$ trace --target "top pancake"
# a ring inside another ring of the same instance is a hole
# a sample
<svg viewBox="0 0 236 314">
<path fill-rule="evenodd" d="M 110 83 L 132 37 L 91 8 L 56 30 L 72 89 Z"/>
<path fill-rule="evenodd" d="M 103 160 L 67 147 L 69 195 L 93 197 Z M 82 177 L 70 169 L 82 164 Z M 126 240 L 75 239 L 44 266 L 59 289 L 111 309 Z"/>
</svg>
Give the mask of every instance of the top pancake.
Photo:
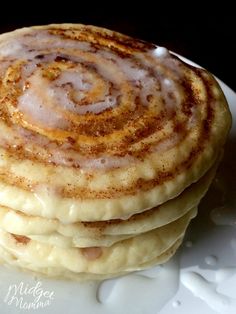
<svg viewBox="0 0 236 314">
<path fill-rule="evenodd" d="M 47 218 L 56 218 L 65 223 L 80 221 L 93 221 L 124 218 L 160 204 L 178 195 L 188 186 L 199 179 L 214 163 L 224 143 L 231 124 L 231 118 L 226 100 L 217 82 L 207 71 L 187 65 L 163 48 L 97 27 L 74 24 L 61 24 L 27 28 L 8 33 L 0 36 L 0 188 L 0 205 L 7 206 L 31 215 L 38 215 Z"/>
</svg>

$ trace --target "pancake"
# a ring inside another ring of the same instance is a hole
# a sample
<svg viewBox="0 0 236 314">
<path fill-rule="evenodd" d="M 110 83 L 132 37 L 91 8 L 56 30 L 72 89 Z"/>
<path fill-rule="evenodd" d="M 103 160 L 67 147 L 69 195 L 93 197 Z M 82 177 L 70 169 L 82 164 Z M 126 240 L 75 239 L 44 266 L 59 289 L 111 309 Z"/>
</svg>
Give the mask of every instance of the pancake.
<svg viewBox="0 0 236 314">
<path fill-rule="evenodd" d="M 181 243 L 190 221 L 197 213 L 197 206 L 207 190 L 215 174 L 231 124 L 231 116 L 227 102 L 220 87 L 212 75 L 205 70 L 193 67 L 185 63 L 164 48 L 102 28 L 77 24 L 53 24 L 45 26 L 31 27 L 0 35 L 0 258 L 9 265 L 55 278 L 61 277 L 79 280 L 101 279 L 119 276 L 167 261 L 175 252 Z"/>
<path fill-rule="evenodd" d="M 78 235 L 74 237 L 70 237 L 64 236 L 58 233 L 51 233 L 53 234 L 43 235 L 30 235 L 26 236 L 30 239 L 38 241 L 36 242 L 44 243 L 52 245 L 63 248 L 69 248 L 73 247 L 77 248 L 100 247 L 110 247 L 116 243 L 129 239 L 137 235 L 132 234 L 130 234 L 107 236 L 101 236 L 97 238 L 93 237 L 92 238 L 88 237 L 82 237 Z M 147 233 L 145 232 L 138 234 L 141 235 Z M 153 229 L 151 230 L 157 231 L 158 227 L 157 229 Z M 192 212 L 193 208 L 189 210 Z M 159 228 L 163 228 L 166 226 L 163 226 Z M 171 223 L 174 224 L 175 221 Z"/>
<path fill-rule="evenodd" d="M 231 117 L 226 100 L 217 82 L 206 70 L 195 68 L 186 64 L 163 48 L 101 28 L 76 24 L 63 24 L 27 28 L 0 35 L 0 103 L 0 205 L 19 211 L 27 215 L 59 220 L 63 224 L 81 221 L 106 221 L 112 219 L 124 219 L 159 205 L 177 196 L 190 185 L 200 179 L 214 163 L 224 144 L 231 124 Z"/>
<path fill-rule="evenodd" d="M 78 273 L 84 273 L 107 274 L 125 271 L 132 271 L 136 269 L 137 265 L 147 263 L 163 253 L 175 243 L 178 239 L 182 238 L 185 231 L 190 221 L 196 214 L 195 208 L 176 221 L 164 226 L 126 240 L 115 243 L 112 247 L 88 248 L 62 248 L 38 242 L 23 236 L 13 235 L 0 229 L 0 245 L 7 251 L 12 254 L 25 263 L 31 264 L 35 267 L 39 267 L 48 268 L 46 267 L 64 268 L 70 271 Z"/>
<path fill-rule="evenodd" d="M 169 201 L 157 207 L 139 214 L 132 216 L 127 220 L 113 220 L 102 222 L 80 222 L 72 224 L 64 225 L 57 220 L 50 220 L 40 217 L 27 216 L 4 207 L 0 207 L 0 227 L 6 231 L 15 234 L 27 236 L 40 242 L 51 244 L 62 247 L 82 247 L 105 246 L 110 246 L 117 242 L 131 237 L 138 234 L 146 232 L 165 225 L 176 220 L 186 214 L 192 208 L 198 206 L 199 202 L 206 192 L 215 174 L 218 163 L 218 161 L 200 180 L 189 187 L 180 195 L 176 198 Z"/>
<path fill-rule="evenodd" d="M 117 273 L 104 274 L 84 273 L 76 273 L 65 269 L 61 267 L 37 267 L 30 263 L 23 261 L 12 253 L 10 253 L 6 250 L 0 245 L 0 256 L 7 267 L 13 266 L 18 268 L 23 271 L 27 271 L 37 276 L 41 275 L 42 276 L 59 279 L 64 278 L 74 280 L 84 281 L 93 280 L 102 280 L 110 278 L 115 277 L 126 275 L 130 272 L 126 271 Z M 182 242 L 182 238 L 180 238 L 168 249 L 159 256 L 156 257 L 152 260 L 142 264 L 136 266 L 135 271 L 139 271 L 151 267 L 155 265 L 162 264 L 169 260 L 171 256 L 173 256 L 176 251 Z"/>
</svg>

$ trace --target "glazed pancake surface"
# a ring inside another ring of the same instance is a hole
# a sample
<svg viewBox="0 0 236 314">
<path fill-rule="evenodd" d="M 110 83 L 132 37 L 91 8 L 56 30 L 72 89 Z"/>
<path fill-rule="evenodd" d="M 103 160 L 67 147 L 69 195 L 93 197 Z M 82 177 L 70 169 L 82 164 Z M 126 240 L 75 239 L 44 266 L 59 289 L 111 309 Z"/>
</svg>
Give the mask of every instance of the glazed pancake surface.
<svg viewBox="0 0 236 314">
<path fill-rule="evenodd" d="M 72 223 L 78 221 L 94 221 L 128 217 L 158 205 L 178 195 L 188 186 L 199 179 L 213 164 L 224 142 L 230 126 L 230 116 L 226 101 L 218 85 L 212 76 L 204 70 L 194 68 L 184 63 L 164 49 L 111 31 L 91 26 L 63 24 L 26 28 L 0 36 L 0 204 L 26 214 L 59 220 L 63 223 Z"/>
</svg>

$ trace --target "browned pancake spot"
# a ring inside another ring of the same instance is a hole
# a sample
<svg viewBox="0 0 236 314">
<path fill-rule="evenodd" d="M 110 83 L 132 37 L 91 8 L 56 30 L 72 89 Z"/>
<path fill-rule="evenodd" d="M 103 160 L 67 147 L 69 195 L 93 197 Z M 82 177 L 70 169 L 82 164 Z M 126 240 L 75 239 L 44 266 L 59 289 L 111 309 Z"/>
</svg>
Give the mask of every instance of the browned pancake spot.
<svg viewBox="0 0 236 314">
<path fill-rule="evenodd" d="M 28 237 L 20 235 L 12 234 L 11 233 L 12 237 L 16 240 L 16 242 L 21 244 L 26 245 L 30 242 L 30 239 Z"/>
</svg>

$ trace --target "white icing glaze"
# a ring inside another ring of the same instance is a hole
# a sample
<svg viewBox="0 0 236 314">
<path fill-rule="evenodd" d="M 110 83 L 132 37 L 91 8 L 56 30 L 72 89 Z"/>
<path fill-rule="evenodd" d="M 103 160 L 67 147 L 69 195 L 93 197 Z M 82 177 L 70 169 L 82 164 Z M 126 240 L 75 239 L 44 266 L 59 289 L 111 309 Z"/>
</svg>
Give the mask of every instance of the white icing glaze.
<svg viewBox="0 0 236 314">
<path fill-rule="evenodd" d="M 193 242 L 189 240 L 185 242 L 185 247 L 190 248 L 192 248 L 193 244 Z"/>
<path fill-rule="evenodd" d="M 205 262 L 207 265 L 214 266 L 216 265 L 218 260 L 216 256 L 212 255 L 208 255 L 210 256 L 205 257 Z"/>
<path fill-rule="evenodd" d="M 181 100 L 176 83 L 171 79 L 162 77 L 163 82 L 159 83 L 160 76 L 150 76 L 148 70 L 142 65 L 146 63 L 141 53 L 134 54 L 135 58 L 122 58 L 115 53 L 102 48 L 95 50 L 89 43 L 76 41 L 66 38 L 62 40 L 58 40 L 58 36 L 49 33 L 45 30 L 34 30 L 31 36 L 18 35 L 18 38 L 13 38 L 6 44 L 1 45 L 1 55 L 5 57 L 11 57 L 21 58 L 27 61 L 27 64 L 23 66 L 22 80 L 26 80 L 33 85 L 28 90 L 24 90 L 22 95 L 19 100 L 19 109 L 33 118 L 46 126 L 53 127 L 64 128 L 69 125 L 61 126 L 61 117 L 57 110 L 50 110 L 48 104 L 54 103 L 52 107 L 59 107 L 82 115 L 88 113 L 98 114 L 109 108 L 113 108 L 118 105 L 117 98 L 122 94 L 119 90 L 123 81 L 126 80 L 132 85 L 132 93 L 128 96 L 134 98 L 140 95 L 141 102 L 145 105 L 149 105 L 148 97 L 153 95 L 159 99 L 163 98 L 166 106 L 172 108 L 179 105 Z M 36 68 L 36 64 L 43 64 L 54 61 L 58 55 L 76 62 L 82 63 L 87 61 L 85 55 L 76 56 L 72 53 L 73 49 L 83 52 L 86 52 L 93 56 L 94 63 L 93 66 L 107 86 L 106 92 L 102 93 L 98 99 L 94 99 L 85 105 L 75 103 L 84 99 L 93 89 L 93 75 L 88 68 L 86 73 L 78 68 L 74 68 L 70 71 L 65 71 L 59 75 L 59 77 L 49 84 L 46 83 L 40 74 L 40 68 Z M 175 71 L 178 72 L 178 62 L 174 64 L 169 57 L 170 55 L 167 49 L 163 47 L 159 47 L 154 50 L 154 55 L 164 62 L 166 67 L 175 67 Z M 107 81 L 115 85 L 114 91 L 108 86 Z M 37 78 L 39 84 L 33 84 L 33 81 Z M 62 53 L 68 48 L 68 55 Z M 41 91 L 39 98 L 37 87 Z M 73 100 L 69 96 L 73 91 Z M 135 106 L 131 98 L 130 104 Z M 68 92 L 68 85 L 72 86 Z M 170 63 L 165 63 L 170 59 Z M 34 91 L 30 92 L 33 87 Z"/>
<path fill-rule="evenodd" d="M 224 267 L 226 268 L 222 268 L 216 271 L 215 276 L 215 281 L 218 283 L 222 283 L 222 282 L 227 280 L 236 274 L 236 267 Z"/>
<path fill-rule="evenodd" d="M 115 279 L 107 280 L 101 283 L 97 282 L 79 282 L 46 280 L 41 278 L 36 280 L 42 281 L 44 290 L 54 291 L 55 299 L 49 307 L 43 309 L 42 313 L 66 313 L 68 310 L 68 300 L 74 300 L 72 305 L 76 304 L 76 308 L 70 310 L 72 314 L 78 312 L 78 309 L 83 309 L 83 314 L 97 313 L 95 314 L 146 313 L 159 312 L 168 301 L 168 300 L 174 296 L 178 288 L 179 274 L 178 263 L 178 259 L 174 258 L 157 271 L 156 277 L 152 277 L 141 275 L 137 273 Z M 1 295 L 5 296 L 7 294 L 9 285 L 17 284 L 22 281 L 31 287 L 35 280 L 32 276 L 12 270 L 3 269 L 0 273 L 1 282 L 5 283 L 4 287 L 1 286 Z M 2 303 L 1 310 L 5 311 L 11 309 L 8 304 Z"/>
<path fill-rule="evenodd" d="M 163 84 L 167 86 L 172 86 L 173 83 L 170 79 L 166 78 L 163 80 Z"/>
<path fill-rule="evenodd" d="M 136 98 L 144 106 L 153 106 L 154 110 L 159 111 L 162 106 L 167 109 L 167 119 L 171 119 L 171 115 L 182 101 L 177 78 L 182 74 L 178 62 L 172 62 L 172 58 L 164 58 L 170 56 L 167 49 L 159 47 L 155 50 L 159 58 L 151 50 L 146 53 L 135 53 L 131 56 L 126 58 L 121 57 L 116 53 L 105 48 L 94 48 L 89 43 L 76 41 L 67 38 L 63 38 L 49 33 L 45 30 L 34 30 L 31 35 L 24 36 L 19 34 L 18 38 L 11 38 L 10 44 L 0 46 L 3 58 L 15 58 L 23 60 L 21 78 L 17 83 L 22 90 L 22 94 L 18 99 L 18 110 L 23 113 L 23 119 L 32 124 L 41 127 L 66 130 L 73 128 L 75 115 L 100 114 L 109 109 L 115 109 L 120 106 L 129 106 L 129 110 L 136 110 Z M 84 168 L 86 172 L 89 169 L 104 169 L 121 167 L 137 160 L 126 156 L 122 158 L 115 158 L 100 156 L 94 160 L 85 158 L 75 151 L 72 145 L 57 147 L 55 143 L 51 143 L 41 136 L 24 134 L 21 129 L 19 138 L 14 138 L 14 144 L 24 146 L 26 151 L 38 151 L 38 156 L 44 156 L 48 153 L 47 161 L 66 166 L 74 166 Z M 171 139 L 167 139 L 155 146 L 152 150 L 162 152 L 176 145 L 182 139 L 178 135 Z M 62 69 L 52 78 L 45 76 L 43 70 L 49 71 L 50 65 L 62 60 Z M 10 132 L 1 141 L 4 146 L 11 142 Z M 174 68 L 174 75 L 170 77 L 162 67 L 169 69 Z M 148 59 L 158 63 L 156 70 L 151 68 Z M 151 102 L 154 95 L 155 101 Z"/>
<path fill-rule="evenodd" d="M 22 48 L 22 42 L 17 40 L 10 40 L 12 41 L 8 42 L 1 43 L 0 48 L 0 56 L 5 57 L 14 57 L 19 54 L 21 54 Z"/>
<path fill-rule="evenodd" d="M 126 156 L 122 158 L 116 157 L 104 157 L 106 156 L 94 159 L 85 159 L 82 161 L 81 162 L 81 166 L 86 169 L 100 169 L 117 168 L 122 167 L 129 166 L 131 162 L 135 162 L 135 158 L 134 158 L 130 156 Z"/>
<path fill-rule="evenodd" d="M 47 285 L 52 285 L 55 290 L 60 291 L 64 298 L 71 296 L 70 294 L 74 294 L 74 298 L 78 299 L 78 307 L 88 304 L 88 313 L 110 313 L 117 313 L 124 312 L 124 308 L 130 313 L 134 313 L 134 307 L 127 307 L 127 303 L 137 308 L 137 311 L 141 311 L 145 299 L 146 304 L 150 304 L 149 299 L 158 303 L 157 308 L 155 304 L 155 311 L 158 311 L 175 292 L 178 284 L 177 267 L 174 271 L 165 266 L 166 273 L 164 276 L 161 267 L 157 267 L 157 273 L 148 274 L 148 271 L 118 279 L 118 285 L 107 287 L 111 290 L 109 294 L 103 298 L 102 303 L 107 303 L 108 305 L 105 309 L 98 304 L 95 297 L 98 286 L 98 283 L 77 284 L 79 283 L 70 283 L 71 289 L 65 289 L 68 285 L 60 282 L 60 286 L 51 281 L 47 281 Z M 215 283 L 210 282 L 199 275 L 194 273 L 186 273 L 182 282 L 197 296 L 201 298 L 213 308 L 217 307 L 216 311 L 228 309 L 228 304 L 234 302 L 233 300 L 220 294 L 215 291 Z M 22 49 L 23 45 L 16 41 L 11 47 L 5 47 L 2 53 L 6 55 L 30 57 L 35 56 L 37 52 L 26 53 Z M 216 283 L 221 282 L 235 274 L 235 267 L 222 269 L 216 272 Z M 48 34 L 43 36 L 36 36 L 34 42 L 35 47 L 42 43 L 47 47 Z M 68 40 L 62 44 L 56 40 L 53 45 L 54 48 L 62 47 L 75 47 L 74 43 Z M 234 217 L 224 219 L 222 224 L 233 226 L 235 224 Z M 222 220 L 219 216 L 218 208 L 212 215 L 218 217 L 213 219 L 217 224 L 221 225 Z M 1 272 L 1 282 L 7 282 L 9 275 L 7 272 Z M 171 87 L 170 79 L 164 79 L 162 88 L 163 90 L 167 87 Z M 25 76 L 31 75 L 35 65 L 33 64 L 29 68 L 25 70 Z M 88 50 L 91 48 L 85 43 L 80 43 L 80 49 Z M 23 106 L 23 110 L 31 110 L 31 105 L 26 102 Z M 127 72 L 130 78 L 135 78 L 135 70 Z M 104 159 L 102 157 L 95 161 L 95 164 L 104 164 Z M 47 144 L 43 138 L 37 140 L 43 145 Z M 235 239 L 232 239 L 231 247 L 235 249 Z M 137 77 L 144 75 L 143 73 L 137 71 Z M 68 310 L 68 303 L 65 301 L 65 311 Z M 82 80 L 75 88 L 81 88 Z M 173 305 L 179 305 L 179 301 L 174 301 Z M 147 292 L 143 290 L 144 284 L 147 288 Z M 221 207 L 220 215 L 225 212 Z M 26 131 L 25 137 L 31 137 Z M 108 71 L 112 78 L 112 71 Z M 82 86 L 82 89 L 86 90 L 86 86 Z M 58 309 L 62 309 L 60 302 Z M 75 78 L 70 79 L 75 83 Z M 52 204 L 56 211 L 55 203 Z M 56 149 L 53 145 L 50 149 Z M 147 83 L 150 86 L 153 82 Z M 190 246 L 186 245 L 188 247 L 192 247 L 192 242 Z M 149 278 L 144 278 L 144 274 Z M 12 276 L 14 281 L 16 276 Z M 159 292 L 157 301 L 157 291 Z M 105 76 L 106 69 L 103 73 Z M 38 112 L 35 116 L 40 115 Z M 163 55 L 160 53 L 160 49 L 158 54 Z M 55 121 L 56 125 L 59 122 Z M 45 191 L 46 195 L 49 192 Z"/>
<path fill-rule="evenodd" d="M 173 301 L 172 306 L 175 308 L 179 307 L 180 305 L 181 307 L 181 301 L 177 300 L 175 301 Z"/>
<path fill-rule="evenodd" d="M 117 103 L 116 99 L 118 95 L 107 95 L 103 96 L 103 101 L 96 102 L 88 105 L 78 105 L 67 96 L 69 96 L 66 88 L 58 87 L 58 85 L 68 84 L 72 84 L 72 90 L 75 90 L 77 94 L 76 98 L 79 100 L 79 94 L 82 99 L 86 96 L 83 91 L 87 92 L 91 87 L 91 83 L 83 81 L 83 74 L 70 71 L 65 72 L 52 84 L 49 83 L 36 71 L 27 81 L 30 87 L 24 91 L 22 95 L 19 97 L 18 108 L 23 112 L 32 117 L 36 122 L 38 121 L 49 127 L 62 127 L 63 123 L 63 119 L 58 112 L 52 109 L 52 107 L 61 107 L 67 110 L 73 111 L 79 114 L 84 114 L 88 112 L 99 113 L 104 111 L 105 109 L 114 107 Z"/>
<path fill-rule="evenodd" d="M 157 152 L 162 153 L 170 149 L 176 145 L 181 139 L 181 134 L 176 132 L 176 133 L 173 134 L 172 137 L 166 139 L 157 144 L 152 150 L 153 151 Z"/>
<path fill-rule="evenodd" d="M 211 218 L 213 222 L 217 225 L 226 225 L 236 227 L 236 212 L 234 208 L 228 205 L 224 205 L 213 209 L 211 212 Z"/>
<path fill-rule="evenodd" d="M 162 96 L 164 99 L 166 107 L 172 109 L 179 107 L 180 103 L 181 105 L 182 98 L 177 86 L 175 82 L 169 79 L 168 80 L 168 84 L 166 84 L 166 79 L 162 78 L 164 79 L 160 80 L 161 86 Z"/>
<path fill-rule="evenodd" d="M 191 272 L 185 272 L 181 274 L 181 281 L 183 285 L 191 291 L 194 295 L 194 296 L 198 297 L 207 303 L 211 308 L 220 313 L 221 313 L 226 310 L 230 305 L 230 298 L 217 292 L 216 289 L 216 285 L 208 281 L 203 277 L 199 274 L 189 271 Z"/>
<path fill-rule="evenodd" d="M 119 67 L 119 68 L 125 75 L 130 81 L 137 81 L 146 79 L 148 72 L 144 69 L 140 68 L 131 61 L 123 59 L 119 58 L 121 57 L 116 56 L 115 60 Z"/>
<path fill-rule="evenodd" d="M 56 127 L 65 128 L 67 125 L 67 121 L 58 113 L 53 109 L 54 100 L 53 97 L 54 93 L 52 89 L 49 88 L 47 83 L 45 79 L 37 72 L 28 80 L 31 88 L 26 89 L 23 93 L 18 100 L 18 109 L 28 117 L 33 120 L 33 122 L 42 124 L 46 127 Z"/>
<path fill-rule="evenodd" d="M 86 75 L 85 73 L 81 73 L 74 70 L 75 71 L 65 71 L 61 73 L 58 79 L 54 80 L 54 85 L 58 85 L 61 86 L 64 84 L 68 84 L 68 83 L 72 84 L 73 88 L 81 92 L 82 91 L 88 91 L 91 87 L 92 84 L 90 82 L 86 82 Z"/>
<path fill-rule="evenodd" d="M 153 269 L 143 271 L 119 278 L 120 279 L 109 280 L 109 284 L 107 281 L 100 285 L 100 289 L 104 289 L 103 294 L 107 297 L 106 302 L 102 302 L 110 309 L 110 313 L 137 313 L 141 311 L 144 312 L 145 304 L 144 299 L 148 300 L 150 311 L 154 310 L 158 313 L 165 304 L 176 292 L 178 285 L 179 272 L 178 265 L 178 259 L 176 256 L 162 267 L 158 266 Z M 139 300 L 139 293 L 142 293 L 142 300 Z M 145 291 L 142 288 L 144 284 L 147 288 Z M 158 290 L 158 299 L 156 296 Z"/>
<path fill-rule="evenodd" d="M 95 169 L 99 170 L 116 168 L 129 166 L 130 164 L 136 162 L 135 158 L 131 156 L 119 157 L 100 156 L 99 158 L 87 158 L 81 155 L 80 153 L 69 150 L 65 151 L 58 148 L 53 148 L 52 146 L 51 152 L 51 156 L 49 159 L 50 162 L 54 162 L 57 164 L 61 164 L 66 166 L 70 166 L 81 167 L 85 171 L 91 171 Z"/>
<path fill-rule="evenodd" d="M 53 109 L 59 106 L 83 115 L 87 112 L 99 113 L 108 108 L 113 108 L 116 104 L 116 99 L 117 95 L 113 96 L 109 95 L 101 95 L 103 100 L 84 106 L 76 106 L 72 101 L 68 99 L 68 90 L 61 89 L 61 85 L 69 83 L 72 84 L 72 88 L 80 92 L 80 94 L 76 95 L 76 100 L 81 100 L 86 94 L 86 92 L 93 88 L 92 84 L 87 79 L 82 72 L 64 72 L 51 84 L 46 84 L 45 80 L 40 74 L 38 70 L 33 74 L 35 67 L 35 62 L 24 68 L 24 73 L 25 77 L 29 76 L 30 89 L 25 90 L 19 100 L 18 108 L 24 113 L 31 116 L 36 120 L 50 127 L 61 127 L 61 117 L 59 113 Z M 56 40 L 49 46 L 47 43 L 49 38 L 54 37 L 45 33 L 36 33 L 32 39 L 23 38 L 22 44 L 18 41 L 13 42 L 12 47 L 3 49 L 3 54 L 19 55 L 19 50 L 26 59 L 36 54 L 36 52 L 29 52 L 24 50 L 26 45 L 32 44 L 36 48 L 39 42 L 45 49 L 50 48 L 78 48 L 89 52 L 91 47 L 87 44 L 83 43 L 78 44 L 68 40 L 62 43 Z M 120 72 L 123 72 L 125 77 L 136 85 L 142 80 L 142 92 L 141 94 L 143 99 L 150 94 L 160 95 L 160 91 L 156 89 L 156 81 L 152 78 L 148 78 L 147 71 L 137 67 L 129 61 L 125 61 L 113 55 L 113 59 L 119 66 Z M 161 81 L 161 94 L 167 106 L 172 107 L 177 106 L 180 102 L 176 84 L 173 80 L 165 78 Z M 123 163 L 129 163 L 130 159 L 111 159 L 109 160 L 105 157 L 101 157 L 94 160 L 79 160 L 77 155 L 77 161 L 85 167 L 94 168 L 119 166 Z M 113 82 L 119 82 L 111 69 L 107 68 L 101 71 L 102 65 L 96 69 L 101 72 L 101 76 L 112 78 Z M 161 59 L 169 56 L 168 50 L 162 47 L 158 47 L 155 51 L 155 56 Z M 173 145 L 173 140 L 169 141 L 159 146 L 159 150 L 168 149 L 169 145 Z M 37 196 L 41 193 L 36 192 L 35 195 L 41 203 L 41 199 Z M 61 155 L 53 154 L 62 160 Z M 138 88 L 134 91 L 139 92 Z M 51 194 L 46 191 L 45 194 Z M 168 96 L 172 93 L 172 97 Z"/>
<path fill-rule="evenodd" d="M 165 58 L 170 56 L 170 54 L 168 50 L 169 49 L 167 49 L 164 47 L 157 47 L 153 52 L 156 57 L 161 58 Z"/>
<path fill-rule="evenodd" d="M 236 267 L 227 267 L 225 268 L 221 268 L 213 272 L 213 279 L 210 281 L 203 276 L 198 273 L 192 271 L 182 272 L 180 276 L 180 279 L 183 285 L 193 293 L 193 295 L 199 298 L 205 302 L 211 308 L 217 312 L 223 314 L 234 313 L 234 309 L 236 308 L 236 298 L 228 296 L 221 292 L 220 285 L 231 278 L 236 274 Z"/>
</svg>

